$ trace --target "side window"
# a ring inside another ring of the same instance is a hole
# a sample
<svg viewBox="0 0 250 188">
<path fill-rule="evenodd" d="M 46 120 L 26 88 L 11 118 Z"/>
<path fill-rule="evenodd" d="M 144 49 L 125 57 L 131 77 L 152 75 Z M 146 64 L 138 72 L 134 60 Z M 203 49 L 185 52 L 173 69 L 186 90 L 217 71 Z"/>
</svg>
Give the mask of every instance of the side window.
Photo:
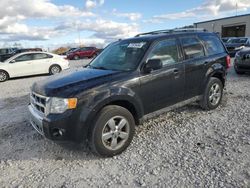
<svg viewBox="0 0 250 188">
<path fill-rule="evenodd" d="M 184 37 L 180 38 L 183 48 L 184 54 L 186 58 L 186 59 L 190 59 L 197 58 L 205 56 L 205 53 L 202 45 L 198 39 L 196 37 L 192 36 L 190 37 Z"/>
<path fill-rule="evenodd" d="M 168 40 L 161 41 L 153 48 L 149 55 L 147 59 L 147 61 L 151 59 L 160 59 L 164 65 L 172 64 L 178 62 L 178 49 L 176 39 L 166 39 Z"/>
<path fill-rule="evenodd" d="M 33 59 L 32 57 L 34 56 L 31 54 L 24 54 L 26 55 L 22 55 L 16 58 L 15 59 L 16 62 L 29 61 Z"/>
<path fill-rule="evenodd" d="M 207 51 L 208 55 L 213 55 L 225 52 L 225 50 L 221 42 L 218 37 L 213 36 L 209 35 L 205 36 L 200 36 L 200 37 L 204 44 Z"/>
<path fill-rule="evenodd" d="M 38 54 L 33 54 L 34 58 L 33 56 L 34 60 L 46 59 L 50 57 L 46 54 L 42 53 L 36 53 Z"/>
</svg>

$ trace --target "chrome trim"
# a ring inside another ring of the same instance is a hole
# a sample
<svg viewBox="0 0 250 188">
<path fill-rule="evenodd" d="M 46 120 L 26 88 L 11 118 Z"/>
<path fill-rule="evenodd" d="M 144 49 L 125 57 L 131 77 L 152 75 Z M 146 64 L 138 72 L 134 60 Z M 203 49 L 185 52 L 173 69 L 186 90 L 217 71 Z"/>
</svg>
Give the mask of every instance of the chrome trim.
<svg viewBox="0 0 250 188">
<path fill-rule="evenodd" d="M 36 93 L 35 92 L 31 92 L 30 95 L 30 102 L 34 109 L 36 109 L 39 113 L 45 115 L 43 116 L 47 116 L 49 112 L 49 106 L 50 106 L 49 104 L 50 98 Z M 35 105 L 39 106 L 41 109 L 42 107 L 44 112 L 40 111 L 42 110 L 37 109 L 37 107 Z M 34 96 L 39 98 L 39 99 L 38 101 L 35 97 L 34 99 Z M 41 100 L 44 100 L 45 103 L 42 103 Z"/>
<path fill-rule="evenodd" d="M 43 118 L 40 114 L 39 116 L 39 110 L 38 112 L 35 108 L 34 109 L 32 105 L 29 105 L 28 107 L 30 114 L 30 122 L 33 127 L 37 132 L 43 136 L 44 136 L 43 125 Z"/>
</svg>

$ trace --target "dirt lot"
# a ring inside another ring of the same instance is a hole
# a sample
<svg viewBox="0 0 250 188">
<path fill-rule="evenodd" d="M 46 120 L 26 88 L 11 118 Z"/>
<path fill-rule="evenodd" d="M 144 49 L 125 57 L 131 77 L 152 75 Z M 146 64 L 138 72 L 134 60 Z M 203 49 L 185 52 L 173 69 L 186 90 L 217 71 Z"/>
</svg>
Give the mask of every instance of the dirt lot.
<svg viewBox="0 0 250 188">
<path fill-rule="evenodd" d="M 228 77 L 227 88 L 222 105 L 216 110 L 207 112 L 203 111 L 195 104 L 167 113 L 145 123 L 137 128 L 135 137 L 132 144 L 127 151 L 119 156 L 107 159 L 99 158 L 90 153 L 88 149 L 70 144 L 64 145 L 59 145 L 43 138 L 32 128 L 28 121 L 28 112 L 27 108 L 29 88 L 34 81 L 41 80 L 49 76 L 41 76 L 17 79 L 0 84 L 0 187 L 85 187 L 89 186 L 108 187 L 135 187 L 139 186 L 156 187 L 250 187 L 250 75 L 237 76 L 232 69 Z M 71 66 L 80 66 L 87 61 L 73 62 Z"/>
</svg>

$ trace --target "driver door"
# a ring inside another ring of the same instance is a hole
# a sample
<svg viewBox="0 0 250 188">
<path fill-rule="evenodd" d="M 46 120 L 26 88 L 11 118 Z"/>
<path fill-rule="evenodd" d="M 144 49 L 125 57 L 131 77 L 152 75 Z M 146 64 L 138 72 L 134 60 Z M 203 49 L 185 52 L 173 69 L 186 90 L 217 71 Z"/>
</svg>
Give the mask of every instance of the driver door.
<svg viewBox="0 0 250 188">
<path fill-rule="evenodd" d="M 15 77 L 31 75 L 33 74 L 33 64 L 32 66 L 33 58 L 33 54 L 24 54 L 26 55 L 21 55 L 17 57 L 8 63 L 11 65 L 9 67 L 13 77 Z"/>
<path fill-rule="evenodd" d="M 184 65 L 181 59 L 181 55 L 180 55 L 178 42 L 176 38 L 172 38 L 168 39 L 165 39 L 157 43 L 151 50 L 149 54 L 146 59 L 146 62 L 151 59 L 161 59 L 163 66 L 163 68 L 151 72 L 147 74 L 142 74 L 140 78 L 141 86 L 140 94 L 141 96 L 142 102 L 144 105 L 144 113 L 147 114 L 161 109 L 174 104 L 183 100 L 184 94 L 185 83 L 184 70 Z"/>
</svg>

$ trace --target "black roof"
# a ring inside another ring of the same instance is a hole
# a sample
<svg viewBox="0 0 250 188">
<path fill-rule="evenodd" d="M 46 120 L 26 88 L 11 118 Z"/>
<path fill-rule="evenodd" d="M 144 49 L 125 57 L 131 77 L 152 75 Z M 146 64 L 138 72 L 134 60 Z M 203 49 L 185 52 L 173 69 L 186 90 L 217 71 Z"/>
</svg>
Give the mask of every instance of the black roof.
<svg viewBox="0 0 250 188">
<path fill-rule="evenodd" d="M 137 41 L 148 41 L 150 42 L 159 39 L 164 38 L 168 36 L 183 35 L 201 34 L 214 34 L 216 33 L 212 33 L 205 31 L 207 30 L 200 29 L 196 31 L 194 27 L 194 30 L 188 30 L 184 29 L 183 31 L 179 30 L 164 30 L 154 31 L 146 33 L 142 33 L 135 36 L 135 37 L 125 39 L 122 41 L 132 41 L 130 40 Z"/>
<path fill-rule="evenodd" d="M 241 17 L 250 16 L 250 14 L 243 14 L 245 15 L 240 15 L 228 17 L 222 18 L 211 20 L 204 21 L 195 23 L 193 24 L 200 24 L 210 22 L 223 20 L 228 19 L 236 18 Z"/>
</svg>

